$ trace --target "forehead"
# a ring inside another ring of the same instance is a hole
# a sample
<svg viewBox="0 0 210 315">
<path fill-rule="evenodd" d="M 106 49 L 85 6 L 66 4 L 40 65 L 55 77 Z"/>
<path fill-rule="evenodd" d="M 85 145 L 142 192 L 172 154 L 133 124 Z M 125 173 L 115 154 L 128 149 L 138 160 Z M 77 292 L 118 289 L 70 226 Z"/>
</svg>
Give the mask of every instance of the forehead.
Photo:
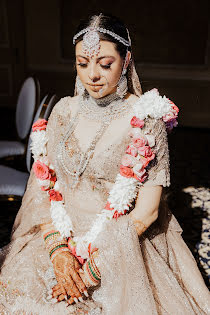
<svg viewBox="0 0 210 315">
<path fill-rule="evenodd" d="M 120 58 L 120 56 L 115 47 L 115 44 L 111 42 L 102 40 L 100 40 L 100 50 L 98 55 L 93 57 L 93 58 L 97 58 L 104 55 L 109 55 Z M 76 55 L 85 55 L 82 50 L 82 45 L 83 41 L 81 41 L 76 44 L 75 51 Z"/>
</svg>

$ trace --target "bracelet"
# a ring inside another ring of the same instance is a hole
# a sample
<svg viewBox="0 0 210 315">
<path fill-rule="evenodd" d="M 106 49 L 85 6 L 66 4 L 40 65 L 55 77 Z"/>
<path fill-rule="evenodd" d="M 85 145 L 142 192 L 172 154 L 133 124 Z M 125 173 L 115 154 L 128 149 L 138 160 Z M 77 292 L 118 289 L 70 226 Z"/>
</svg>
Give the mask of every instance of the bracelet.
<svg viewBox="0 0 210 315">
<path fill-rule="evenodd" d="M 96 250 L 85 263 L 83 266 L 84 273 L 86 278 L 90 285 L 91 286 L 96 286 L 100 281 L 101 277 L 100 272 L 98 268 L 96 263 L 96 259 L 98 255 L 98 253 Z"/>
<path fill-rule="evenodd" d="M 134 223 L 136 227 L 137 231 L 137 232 L 142 233 L 149 227 L 147 226 L 140 220 L 135 220 Z M 143 227 L 143 232 L 142 229 L 142 225 Z M 139 229 L 140 227 L 140 231 Z"/>
<path fill-rule="evenodd" d="M 53 252 L 50 258 L 53 263 L 54 258 L 60 253 L 63 252 L 70 252 L 68 247 L 62 247 Z"/>
<path fill-rule="evenodd" d="M 46 232 L 45 230 L 43 234 L 42 234 L 45 244 L 46 249 L 48 250 L 51 261 L 53 261 L 55 257 L 56 257 L 58 253 L 66 251 L 70 251 L 68 247 L 67 239 L 66 238 L 62 238 L 59 231 L 53 230 L 51 229 Z"/>
</svg>

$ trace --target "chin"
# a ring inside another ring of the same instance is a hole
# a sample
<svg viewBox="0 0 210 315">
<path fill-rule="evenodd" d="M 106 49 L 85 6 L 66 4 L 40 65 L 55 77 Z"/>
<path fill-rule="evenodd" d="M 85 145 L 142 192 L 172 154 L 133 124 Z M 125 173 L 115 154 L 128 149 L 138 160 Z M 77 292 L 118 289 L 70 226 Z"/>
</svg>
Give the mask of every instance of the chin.
<svg viewBox="0 0 210 315">
<path fill-rule="evenodd" d="M 101 94 L 103 95 L 99 94 L 99 91 L 94 91 L 89 89 L 87 90 L 89 94 L 93 97 L 97 99 L 104 97 L 112 93 L 114 92 L 112 91 L 105 91 Z"/>
</svg>

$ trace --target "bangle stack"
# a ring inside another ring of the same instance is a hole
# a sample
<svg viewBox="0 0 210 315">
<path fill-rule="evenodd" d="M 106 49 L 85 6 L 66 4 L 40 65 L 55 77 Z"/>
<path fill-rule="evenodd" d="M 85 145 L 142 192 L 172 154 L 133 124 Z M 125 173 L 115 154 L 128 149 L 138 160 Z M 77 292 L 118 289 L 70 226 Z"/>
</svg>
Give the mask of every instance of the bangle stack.
<svg viewBox="0 0 210 315">
<path fill-rule="evenodd" d="M 43 235 L 43 238 L 45 242 L 46 249 L 48 250 L 49 254 L 49 256 L 52 262 L 57 255 L 58 253 L 66 251 L 70 252 L 69 248 L 68 247 L 67 239 L 66 238 L 62 238 L 59 231 L 53 230 L 48 230 L 50 231 L 45 231 Z"/>
<path fill-rule="evenodd" d="M 97 263 L 98 251 L 95 251 L 94 253 L 90 255 L 90 257 L 86 262 L 83 267 L 85 275 L 86 278 L 91 286 L 96 286 L 100 282 L 101 276 L 100 272 L 97 266 Z"/>
</svg>

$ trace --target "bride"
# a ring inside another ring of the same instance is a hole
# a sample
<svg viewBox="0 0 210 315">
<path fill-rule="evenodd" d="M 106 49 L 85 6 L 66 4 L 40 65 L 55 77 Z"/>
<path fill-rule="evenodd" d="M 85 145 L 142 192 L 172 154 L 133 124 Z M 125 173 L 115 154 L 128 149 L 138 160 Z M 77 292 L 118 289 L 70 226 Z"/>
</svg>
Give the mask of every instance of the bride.
<svg viewBox="0 0 210 315">
<path fill-rule="evenodd" d="M 181 236 L 182 230 L 175 217 L 167 207 L 164 188 L 170 185 L 170 170 L 167 134 L 177 123 L 178 107 L 166 97 L 159 95 L 158 89 L 153 89 L 143 94 L 135 68 L 132 53 L 129 32 L 122 22 L 113 16 L 100 14 L 92 17 L 78 27 L 73 40 L 75 48 L 77 74 L 75 86 L 75 95 L 62 98 L 55 106 L 48 121 L 40 119 L 33 125 L 32 140 L 32 148 L 34 163 L 20 209 L 15 220 L 11 236 L 11 242 L 0 251 L 1 266 L 0 283 L 0 314 L 104 314 L 108 315 L 171 314 L 210 314 L 210 296 L 194 259 L 190 251 Z"/>
</svg>

